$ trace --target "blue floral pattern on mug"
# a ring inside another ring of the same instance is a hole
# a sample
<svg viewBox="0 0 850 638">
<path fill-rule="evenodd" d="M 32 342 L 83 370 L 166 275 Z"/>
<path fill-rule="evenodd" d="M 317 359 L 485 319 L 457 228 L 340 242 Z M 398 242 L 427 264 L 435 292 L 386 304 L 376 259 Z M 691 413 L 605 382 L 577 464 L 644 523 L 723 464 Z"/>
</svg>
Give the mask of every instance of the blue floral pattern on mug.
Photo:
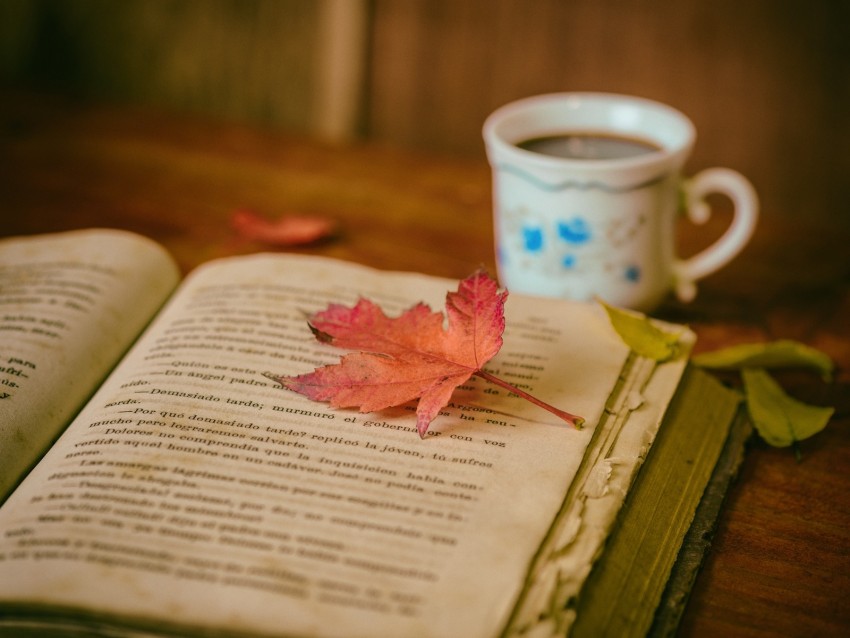
<svg viewBox="0 0 850 638">
<path fill-rule="evenodd" d="M 590 226 L 583 218 L 577 216 L 569 220 L 559 220 L 557 223 L 557 231 L 558 235 L 561 240 L 570 244 L 580 245 L 589 242 L 592 238 L 592 234 Z"/>
<path fill-rule="evenodd" d="M 621 248 L 634 240 L 646 225 L 646 216 L 642 214 L 635 216 L 600 216 L 592 221 L 578 213 L 552 219 L 549 215 L 523 207 L 518 207 L 504 212 L 502 218 L 504 238 L 513 237 L 511 241 L 500 246 L 498 257 L 501 264 L 530 268 L 548 276 L 567 275 L 575 279 L 604 272 L 613 274 L 625 283 L 635 285 L 641 282 L 643 275 L 641 264 L 620 261 Z"/>
<path fill-rule="evenodd" d="M 635 265 L 628 265 L 625 270 L 625 279 L 630 282 L 636 283 L 640 280 L 641 274 L 640 268 Z"/>
<path fill-rule="evenodd" d="M 523 226 L 522 230 L 523 236 L 524 247 L 527 252 L 534 253 L 538 253 L 542 251 L 544 247 L 544 236 L 543 229 L 537 226 Z"/>
</svg>

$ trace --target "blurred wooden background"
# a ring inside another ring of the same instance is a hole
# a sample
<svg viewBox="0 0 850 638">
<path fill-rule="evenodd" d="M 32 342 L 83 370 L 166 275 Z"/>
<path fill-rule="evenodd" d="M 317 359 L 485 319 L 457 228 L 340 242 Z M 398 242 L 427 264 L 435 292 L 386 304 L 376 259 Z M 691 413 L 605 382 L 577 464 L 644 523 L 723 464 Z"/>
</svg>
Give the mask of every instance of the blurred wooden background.
<svg viewBox="0 0 850 638">
<path fill-rule="evenodd" d="M 302 0 L 4 0 L 0 3 L 0 86 L 59 92 L 84 99 L 139 103 L 241 121 L 348 143 L 363 139 L 445 153 L 484 157 L 480 129 L 485 116 L 499 105 L 522 96 L 553 91 L 590 90 L 632 93 L 666 102 L 689 114 L 700 133 L 689 171 L 719 164 L 740 170 L 752 179 L 762 198 L 765 213 L 799 216 L 802 228 L 811 215 L 850 224 L 850 1 L 834 0 Z"/>
</svg>

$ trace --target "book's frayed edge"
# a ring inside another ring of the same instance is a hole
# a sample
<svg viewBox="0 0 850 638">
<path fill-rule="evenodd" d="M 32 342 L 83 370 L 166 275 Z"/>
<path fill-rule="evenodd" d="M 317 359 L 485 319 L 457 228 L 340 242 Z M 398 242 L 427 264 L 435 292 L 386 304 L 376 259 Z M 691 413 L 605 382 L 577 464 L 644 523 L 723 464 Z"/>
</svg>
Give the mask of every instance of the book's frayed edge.
<svg viewBox="0 0 850 638">
<path fill-rule="evenodd" d="M 675 632 L 689 591 L 709 544 L 713 527 L 733 474 L 726 471 L 727 462 L 738 468 L 747 432 L 729 434 L 742 417 L 740 395 L 700 370 L 691 368 L 684 377 L 660 433 L 635 484 L 600 557 L 584 585 L 576 603 L 576 623 L 558 635 L 601 637 L 607 636 L 643 638 L 656 626 L 661 636 Z M 695 544 L 694 559 L 678 561 L 691 550 L 683 550 L 691 539 L 703 542 Z M 683 493 L 671 502 L 667 492 Z M 694 526 L 699 508 L 703 523 Z M 716 498 L 707 493 L 709 484 Z M 702 506 L 704 500 L 714 504 Z"/>
</svg>

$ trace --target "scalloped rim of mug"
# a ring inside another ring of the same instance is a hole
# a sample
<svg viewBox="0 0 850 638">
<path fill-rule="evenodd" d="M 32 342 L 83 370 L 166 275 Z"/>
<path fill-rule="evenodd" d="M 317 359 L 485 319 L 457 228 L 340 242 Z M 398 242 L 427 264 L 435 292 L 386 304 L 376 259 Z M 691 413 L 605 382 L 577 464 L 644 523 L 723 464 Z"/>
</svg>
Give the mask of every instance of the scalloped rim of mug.
<svg viewBox="0 0 850 638">
<path fill-rule="evenodd" d="M 696 129 L 690 119 L 675 108 L 650 99 L 622 94 L 593 92 L 562 92 L 531 96 L 508 103 L 492 112 L 485 120 L 482 131 L 489 155 L 491 149 L 522 163 L 555 170 L 567 167 L 578 172 L 590 172 L 669 165 L 671 161 L 684 163 L 696 140 Z M 567 132 L 582 131 L 590 133 L 620 134 L 650 141 L 660 146 L 659 150 L 636 157 L 590 160 L 556 157 L 520 148 L 517 144 L 533 137 L 562 134 Z M 598 116 L 604 108 L 609 111 L 618 110 L 620 122 L 613 126 L 609 120 L 594 125 L 588 119 L 583 123 L 567 122 L 564 113 L 576 115 L 589 107 L 594 110 L 583 113 Z M 640 113 L 655 118 L 656 127 L 651 135 L 647 134 L 646 118 L 640 119 Z M 561 123 L 541 121 L 541 114 L 562 117 Z"/>
</svg>

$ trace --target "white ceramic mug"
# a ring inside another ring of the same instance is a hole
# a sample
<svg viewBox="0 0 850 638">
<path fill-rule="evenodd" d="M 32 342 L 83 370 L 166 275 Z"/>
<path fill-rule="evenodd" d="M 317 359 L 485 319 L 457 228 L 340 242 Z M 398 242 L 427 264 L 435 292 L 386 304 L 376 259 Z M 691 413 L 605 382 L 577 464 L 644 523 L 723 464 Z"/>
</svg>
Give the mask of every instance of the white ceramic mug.
<svg viewBox="0 0 850 638">
<path fill-rule="evenodd" d="M 597 297 L 616 305 L 647 311 L 654 309 L 672 289 L 682 301 L 691 301 L 697 292 L 695 282 L 731 261 L 750 239 L 758 218 L 758 199 L 752 186 L 740 173 L 727 169 L 706 169 L 687 181 L 680 173 L 695 141 L 695 127 L 685 115 L 668 106 L 642 98 L 600 93 L 558 93 L 527 98 L 503 106 L 488 117 L 482 130 L 492 170 L 497 260 L 501 283 L 510 291 L 583 300 Z M 682 261 L 675 256 L 675 220 L 683 205 L 693 223 L 706 222 L 711 211 L 702 199 L 711 191 L 726 194 L 734 203 L 734 217 L 724 236 L 698 254 Z M 576 136 L 569 145 L 587 135 L 631 140 L 649 144 L 642 154 L 609 158 L 561 157 L 524 147 L 527 140 L 566 135 Z"/>
</svg>

